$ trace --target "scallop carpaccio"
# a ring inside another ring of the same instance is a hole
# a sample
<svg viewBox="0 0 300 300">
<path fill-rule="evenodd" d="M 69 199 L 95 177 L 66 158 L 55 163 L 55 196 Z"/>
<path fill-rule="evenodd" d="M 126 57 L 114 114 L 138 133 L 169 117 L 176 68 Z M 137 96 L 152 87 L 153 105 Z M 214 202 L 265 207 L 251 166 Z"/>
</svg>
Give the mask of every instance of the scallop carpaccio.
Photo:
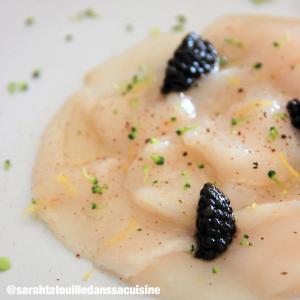
<svg viewBox="0 0 300 300">
<path fill-rule="evenodd" d="M 43 136 L 34 170 L 33 187 L 36 215 L 47 224 L 58 239 L 73 252 L 93 262 L 96 267 L 113 273 L 130 284 L 146 284 L 160 287 L 162 299 L 245 300 L 278 299 L 300 299 L 300 187 L 299 183 L 300 157 L 300 131 L 293 126 L 287 108 L 287 102 L 300 97 L 300 21 L 263 16 L 227 16 L 208 26 L 201 36 L 217 49 L 219 61 L 211 71 L 195 81 L 191 87 L 182 92 L 178 91 L 162 94 L 161 90 L 168 62 L 185 36 L 177 33 L 165 33 L 149 38 L 121 55 L 101 64 L 86 75 L 83 87 L 73 95 L 55 116 Z M 229 248 L 214 260 L 208 261 L 196 258 L 193 254 L 196 244 L 194 236 L 200 190 L 207 182 L 214 183 L 229 198 L 234 212 L 237 231 Z"/>
</svg>

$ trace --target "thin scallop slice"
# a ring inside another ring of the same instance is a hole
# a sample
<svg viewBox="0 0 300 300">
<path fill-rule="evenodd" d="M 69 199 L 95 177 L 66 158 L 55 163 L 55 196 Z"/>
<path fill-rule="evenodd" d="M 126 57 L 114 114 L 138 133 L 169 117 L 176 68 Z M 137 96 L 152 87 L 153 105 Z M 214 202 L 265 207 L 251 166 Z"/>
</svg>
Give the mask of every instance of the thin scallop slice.
<svg viewBox="0 0 300 300">
<path fill-rule="evenodd" d="M 151 266 L 137 276 L 131 278 L 132 283 L 160 285 L 164 299 L 200 299 L 213 300 L 220 300 L 226 298 L 234 300 L 247 299 L 297 299 L 300 294 L 300 266 L 299 262 L 300 258 L 299 248 L 300 244 L 300 224 L 299 220 L 300 210 L 300 200 L 274 204 L 266 204 L 258 205 L 254 208 L 247 208 L 235 213 L 239 230 L 236 238 L 225 254 L 211 262 L 195 259 L 191 254 L 183 253 L 171 254 L 159 259 Z"/>
<path fill-rule="evenodd" d="M 83 113 L 84 113 L 93 127 L 93 131 L 97 134 L 107 152 L 117 155 L 121 154 L 125 156 L 128 155 L 129 160 L 133 158 L 148 138 L 157 138 L 165 136 L 167 132 L 171 132 L 175 135 L 176 129 L 194 121 L 197 115 L 196 108 L 191 98 L 182 93 L 174 94 L 163 100 L 156 93 L 160 87 L 153 88 L 154 93 L 149 94 L 149 88 L 148 83 L 141 83 L 140 90 L 125 96 L 120 94 L 101 98 L 98 92 L 92 93 L 86 87 L 86 101 L 80 101 L 78 104 Z M 133 127 L 136 131 L 136 136 L 132 139 L 127 138 Z"/>
<path fill-rule="evenodd" d="M 114 158 L 109 158 L 104 160 L 85 165 L 83 172 L 75 168 L 59 168 L 49 171 L 45 169 L 36 174 L 37 178 L 34 185 L 36 199 L 35 210 L 37 216 L 46 222 L 57 237 L 76 254 L 91 260 L 98 266 L 111 271 L 123 277 L 134 275 L 154 261 L 157 257 L 165 255 L 171 252 L 183 251 L 191 243 L 191 239 L 184 230 L 180 229 L 156 216 L 150 216 L 141 210 L 134 208 L 131 204 L 126 190 L 120 182 L 122 181 L 124 166 L 121 160 Z M 104 188 L 102 194 L 94 194 L 91 190 L 93 185 L 87 177 L 97 176 L 99 186 Z"/>
<path fill-rule="evenodd" d="M 186 146 L 178 142 L 178 137 L 166 137 L 149 144 L 148 142 L 129 167 L 127 174 L 126 185 L 130 193 L 131 198 L 136 205 L 163 218 L 166 218 L 174 223 L 178 227 L 188 228 L 193 230 L 197 204 L 199 199 L 200 187 L 209 181 L 214 181 L 215 176 L 207 163 L 199 156 L 195 156 L 193 152 L 187 150 Z M 163 164 L 156 163 L 156 158 L 162 157 L 164 160 Z"/>
<path fill-rule="evenodd" d="M 223 69 L 217 68 L 185 93 L 172 93 L 165 97 L 161 95 L 160 90 L 167 62 L 182 38 L 182 34 L 167 33 L 155 38 L 151 38 L 89 72 L 82 89 L 72 97 L 52 121 L 43 138 L 34 172 L 33 195 L 36 200 L 34 205 L 37 216 L 47 223 L 56 236 L 72 251 L 90 260 L 97 266 L 133 282 L 160 285 L 165 299 L 224 299 L 224 295 L 233 300 L 289 299 L 299 297 L 299 224 L 300 207 L 297 201 L 277 203 L 299 198 L 299 133 L 291 126 L 288 118 L 281 120 L 287 100 L 299 96 L 297 62 L 299 58 L 299 22 L 268 17 L 232 16 L 218 21 L 207 29 L 204 36 L 214 43 L 220 54 L 228 56 L 229 64 Z M 237 237 L 224 255 L 212 262 L 196 261 L 189 252 L 194 239 L 195 210 L 202 184 L 207 181 L 214 181 L 232 201 L 239 231 Z M 269 142 L 265 138 L 271 126 L 276 126 L 280 134 L 287 137 Z M 231 126 L 231 121 L 240 111 L 249 113 L 245 122 Z M 154 164 L 152 154 L 164 155 L 165 164 Z M 245 233 L 253 246 L 239 245 Z M 128 137 L 132 127 L 136 127 L 137 135 L 132 139 Z M 270 169 L 277 172 L 277 179 L 267 177 Z M 274 40 L 280 41 L 281 47 L 273 47 Z M 262 61 L 261 69 L 252 67 Z M 258 206 L 259 202 L 275 202 Z M 92 193 L 93 184 L 98 193 Z M 289 35 L 290 39 L 279 40 Z M 196 168 L 203 163 L 205 168 Z M 253 168 L 255 161 L 259 168 Z"/>
<path fill-rule="evenodd" d="M 58 166 L 78 166 L 105 157 L 105 150 L 104 146 L 96 132 L 94 131 L 92 122 L 87 117 L 81 108 L 78 103 L 83 100 L 87 96 L 84 90 L 73 95 L 70 99 L 55 116 L 51 121 L 49 125 L 46 129 L 42 140 L 40 146 L 34 172 L 38 172 L 42 169 L 45 170 L 49 170 Z"/>
</svg>

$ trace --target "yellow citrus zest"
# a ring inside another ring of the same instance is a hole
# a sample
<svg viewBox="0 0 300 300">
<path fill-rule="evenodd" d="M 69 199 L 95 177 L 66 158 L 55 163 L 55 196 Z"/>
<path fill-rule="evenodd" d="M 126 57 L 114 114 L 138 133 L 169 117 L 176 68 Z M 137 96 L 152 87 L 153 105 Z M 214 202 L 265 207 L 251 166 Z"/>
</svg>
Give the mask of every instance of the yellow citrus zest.
<svg viewBox="0 0 300 300">
<path fill-rule="evenodd" d="M 251 102 L 247 104 L 235 113 L 235 116 L 238 118 L 244 118 L 248 115 L 254 111 L 259 107 L 265 107 L 273 105 L 271 100 L 257 100 L 255 101 L 251 101 Z"/>
<path fill-rule="evenodd" d="M 288 161 L 285 155 L 281 152 L 280 154 L 279 152 L 279 158 L 282 163 L 287 169 L 292 176 L 298 178 L 299 178 L 300 175 L 298 171 L 296 171 L 293 167 Z"/>
<path fill-rule="evenodd" d="M 132 232 L 136 231 L 140 226 L 139 222 L 135 219 L 133 218 L 131 219 L 130 219 L 126 227 L 122 229 L 118 232 L 110 239 L 105 242 L 105 245 L 109 247 L 114 245 L 125 239 L 130 236 Z"/>
<path fill-rule="evenodd" d="M 62 184 L 67 194 L 71 197 L 75 196 L 76 192 L 76 190 L 74 186 L 71 182 L 68 176 L 67 176 L 63 174 L 59 174 L 57 177 L 57 181 Z"/>
<path fill-rule="evenodd" d="M 91 277 L 94 271 L 94 269 L 93 269 L 89 271 L 88 271 L 83 274 L 82 279 L 83 282 L 87 282 Z"/>
</svg>

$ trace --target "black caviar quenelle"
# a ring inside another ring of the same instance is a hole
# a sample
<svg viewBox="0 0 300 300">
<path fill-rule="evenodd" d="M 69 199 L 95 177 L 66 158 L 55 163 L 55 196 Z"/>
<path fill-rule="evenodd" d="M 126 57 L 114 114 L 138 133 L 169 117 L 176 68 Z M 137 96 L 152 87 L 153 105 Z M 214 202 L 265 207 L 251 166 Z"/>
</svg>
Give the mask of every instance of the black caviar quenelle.
<svg viewBox="0 0 300 300">
<path fill-rule="evenodd" d="M 203 39 L 198 35 L 196 33 L 192 32 L 185 37 L 180 45 L 176 50 L 172 58 L 168 62 L 164 81 L 161 90 L 164 95 L 170 92 L 178 92 L 187 90 L 195 81 L 213 70 L 217 61 L 217 51 L 210 42 Z"/>
<path fill-rule="evenodd" d="M 195 234 L 196 244 L 196 250 L 194 254 L 195 257 L 207 260 L 212 260 L 224 252 L 232 241 L 236 231 L 235 220 L 229 199 L 214 185 L 210 183 L 206 183 L 200 193 L 200 198 L 198 203 L 196 223 L 196 230 Z"/>
<path fill-rule="evenodd" d="M 287 110 L 288 110 L 291 121 L 292 124 L 295 128 L 300 129 L 300 102 L 298 99 L 294 98 L 295 99 L 290 100 L 287 105 Z"/>
</svg>

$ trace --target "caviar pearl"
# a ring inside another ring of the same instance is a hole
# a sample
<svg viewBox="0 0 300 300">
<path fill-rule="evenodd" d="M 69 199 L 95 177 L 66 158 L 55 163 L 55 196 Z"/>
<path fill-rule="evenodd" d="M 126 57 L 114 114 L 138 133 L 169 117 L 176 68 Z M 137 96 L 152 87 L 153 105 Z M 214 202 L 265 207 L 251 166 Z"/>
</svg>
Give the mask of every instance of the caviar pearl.
<svg viewBox="0 0 300 300">
<path fill-rule="evenodd" d="M 210 183 L 206 183 L 200 193 L 200 199 L 198 203 L 196 226 L 196 231 L 195 236 L 197 244 L 195 255 L 195 257 L 210 260 L 215 258 L 225 251 L 231 242 L 236 231 L 235 220 L 229 200 L 216 186 Z"/>
<path fill-rule="evenodd" d="M 191 87 L 195 81 L 213 70 L 217 61 L 217 52 L 213 45 L 209 41 L 203 40 L 200 36 L 193 32 L 186 36 L 180 45 L 176 50 L 173 57 L 169 60 L 162 88 L 161 90 L 163 94 L 167 94 L 171 92 L 177 92 L 184 91 Z"/>
</svg>

